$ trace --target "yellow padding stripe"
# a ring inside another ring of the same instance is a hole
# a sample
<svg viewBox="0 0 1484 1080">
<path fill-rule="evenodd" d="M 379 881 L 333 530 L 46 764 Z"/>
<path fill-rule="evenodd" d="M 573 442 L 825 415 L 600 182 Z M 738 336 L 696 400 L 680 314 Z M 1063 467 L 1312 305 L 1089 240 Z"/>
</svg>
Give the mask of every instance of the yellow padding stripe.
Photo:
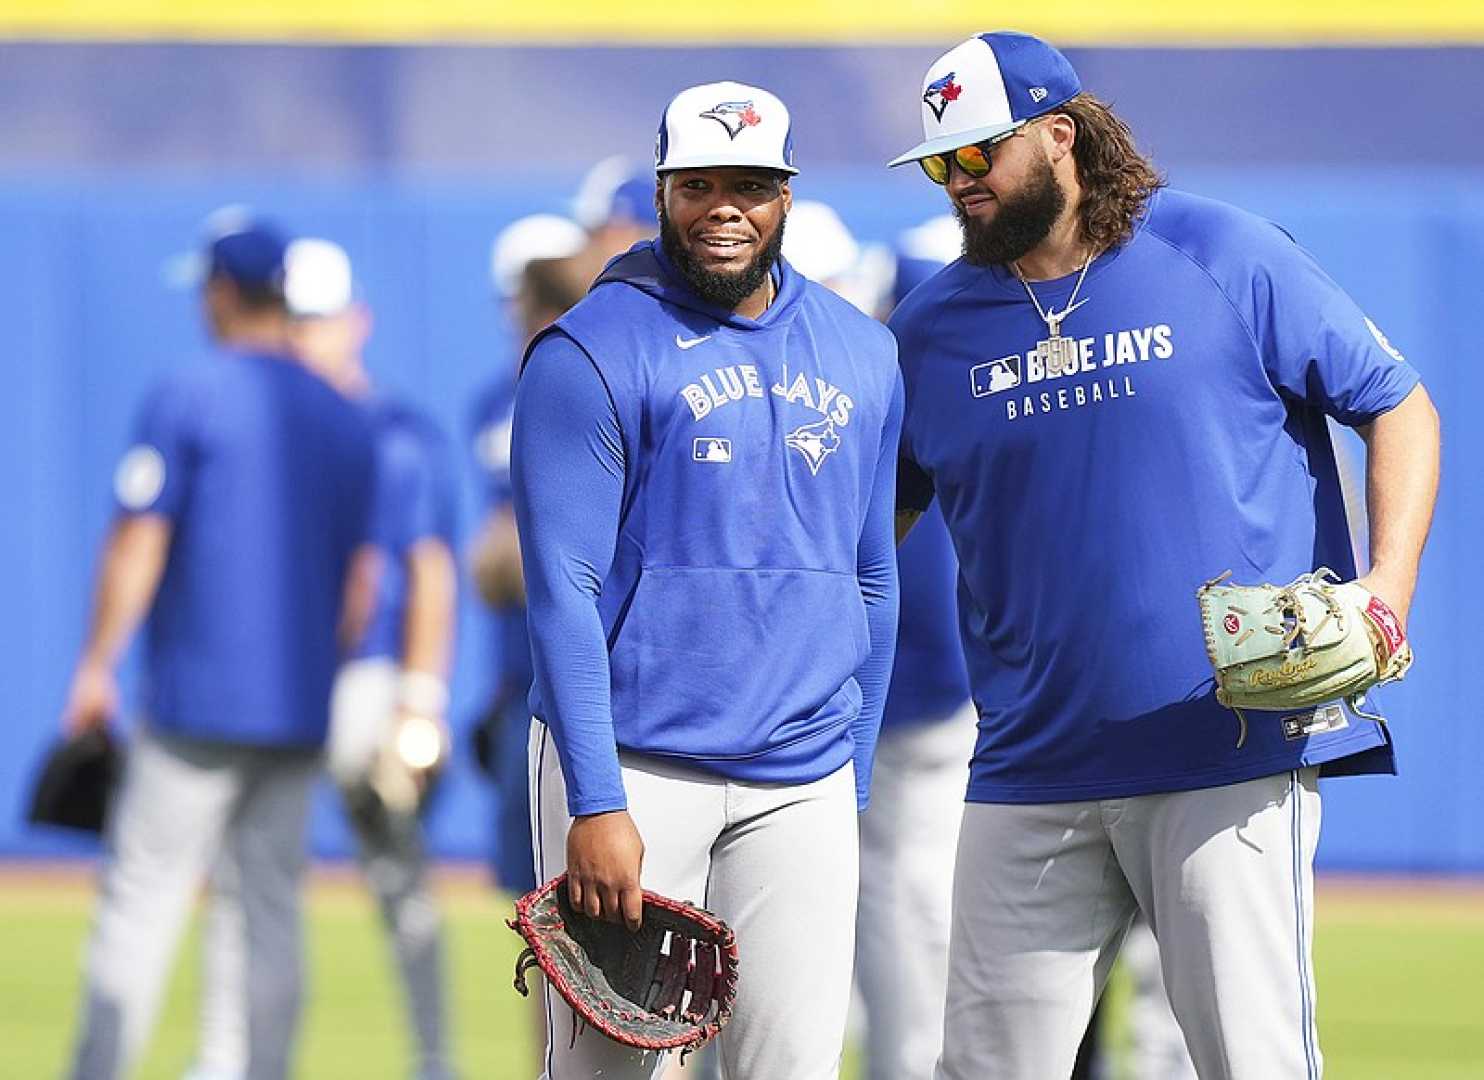
<svg viewBox="0 0 1484 1080">
<path fill-rule="evenodd" d="M 1215 5 L 1194 0 L 1044 0 L 1031 9 L 993 11 L 980 0 L 899 0 L 883 3 L 860 0 L 795 0 L 763 5 L 688 4 L 662 0 L 292 0 L 5 0 L 0 3 L 0 38 L 42 40 L 137 40 L 141 39 L 324 42 L 520 42 L 566 44 L 940 43 L 946 46 L 1001 19 L 1064 45 L 1127 44 L 1213 44 L 1232 45 L 1484 42 L 1484 3 L 1479 0 L 1248 0 Z"/>
</svg>

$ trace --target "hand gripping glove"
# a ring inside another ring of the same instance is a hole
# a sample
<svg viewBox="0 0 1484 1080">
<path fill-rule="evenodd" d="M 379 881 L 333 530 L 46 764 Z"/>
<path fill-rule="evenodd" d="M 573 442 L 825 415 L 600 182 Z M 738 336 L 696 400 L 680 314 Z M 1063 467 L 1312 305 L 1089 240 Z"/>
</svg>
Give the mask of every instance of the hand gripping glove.
<svg viewBox="0 0 1484 1080">
<path fill-rule="evenodd" d="M 1412 652 L 1394 613 L 1378 598 L 1354 582 L 1340 583 L 1333 572 L 1323 567 L 1280 587 L 1269 584 L 1250 586 L 1224 584 L 1231 571 L 1203 584 L 1197 591 L 1207 653 L 1215 671 L 1217 700 L 1237 713 L 1241 726 L 1237 747 L 1243 746 L 1248 731 L 1244 709 L 1279 711 L 1307 708 L 1342 698 L 1357 715 L 1377 720 L 1381 717 L 1363 710 L 1364 694 L 1374 686 L 1402 678 L 1412 663 Z"/>
<path fill-rule="evenodd" d="M 730 1018 L 736 992 L 738 953 L 733 931 L 719 918 L 700 908 L 644 890 L 641 929 L 631 933 L 624 925 L 596 919 L 571 907 L 565 872 L 516 901 L 515 918 L 506 923 L 528 943 L 516 964 L 515 989 L 527 995 L 526 970 L 536 965 L 584 1023 L 619 1043 L 648 1050 L 682 1049 L 682 1058 L 715 1036 Z"/>
</svg>

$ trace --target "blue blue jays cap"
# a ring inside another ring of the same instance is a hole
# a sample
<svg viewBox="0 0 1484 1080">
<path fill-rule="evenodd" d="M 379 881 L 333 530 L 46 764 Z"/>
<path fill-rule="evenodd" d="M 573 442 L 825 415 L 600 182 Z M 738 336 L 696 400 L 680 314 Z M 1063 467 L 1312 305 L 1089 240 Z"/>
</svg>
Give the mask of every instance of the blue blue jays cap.
<svg viewBox="0 0 1484 1080">
<path fill-rule="evenodd" d="M 655 172 L 660 173 L 683 169 L 725 167 L 754 167 L 792 174 L 799 172 L 794 166 L 790 116 L 782 101 L 766 90 L 734 82 L 719 82 L 692 87 L 677 94 L 664 111 L 657 139 Z"/>
<path fill-rule="evenodd" d="M 655 183 L 651 174 L 626 180 L 613 192 L 609 207 L 607 222 L 647 226 L 657 226 L 657 214 L 655 206 Z"/>
<path fill-rule="evenodd" d="M 282 292 L 284 280 L 284 260 L 289 241 L 277 226 L 254 215 L 245 206 L 231 205 L 217 210 L 207 217 L 203 229 L 204 239 L 202 249 L 171 258 L 166 266 L 166 276 L 176 286 L 200 286 L 210 278 L 221 276 L 245 288 Z"/>
<path fill-rule="evenodd" d="M 208 277 L 224 276 L 239 285 L 255 288 L 282 288 L 284 279 L 284 258 L 287 245 L 281 235 L 269 226 L 257 223 L 247 229 L 220 237 L 210 245 L 208 259 Z"/>
<path fill-rule="evenodd" d="M 921 102 L 924 141 L 888 163 L 892 167 L 987 140 L 1012 131 L 1039 116 L 1052 112 L 1081 91 L 1080 80 L 1066 58 L 1050 44 L 1034 36 L 1010 30 L 978 34 L 950 50 L 931 65 L 924 80 Z"/>
<path fill-rule="evenodd" d="M 601 160 L 589 169 L 580 184 L 572 203 L 572 218 L 585 229 L 592 232 L 609 225 L 627 225 L 657 228 L 657 216 L 655 208 L 655 174 L 651 164 L 641 164 L 622 156 L 613 156 Z"/>
</svg>

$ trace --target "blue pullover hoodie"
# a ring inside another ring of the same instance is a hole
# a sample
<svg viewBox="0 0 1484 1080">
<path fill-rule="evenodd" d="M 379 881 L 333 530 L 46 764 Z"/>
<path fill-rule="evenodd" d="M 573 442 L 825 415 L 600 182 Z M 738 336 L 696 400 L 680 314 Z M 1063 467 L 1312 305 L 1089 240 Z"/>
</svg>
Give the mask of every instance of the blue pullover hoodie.
<svg viewBox="0 0 1484 1080">
<path fill-rule="evenodd" d="M 625 807 L 617 749 L 680 760 L 705 771 L 747 781 L 805 783 L 829 775 L 854 757 L 862 808 L 891 665 L 897 604 L 892 528 L 902 391 L 893 338 L 878 324 L 779 261 L 775 301 L 757 320 L 749 319 L 699 299 L 652 240 L 610 262 L 587 297 L 530 346 L 516 398 L 511 475 L 526 574 L 533 660 L 532 710 L 554 733 L 574 816 Z"/>
</svg>

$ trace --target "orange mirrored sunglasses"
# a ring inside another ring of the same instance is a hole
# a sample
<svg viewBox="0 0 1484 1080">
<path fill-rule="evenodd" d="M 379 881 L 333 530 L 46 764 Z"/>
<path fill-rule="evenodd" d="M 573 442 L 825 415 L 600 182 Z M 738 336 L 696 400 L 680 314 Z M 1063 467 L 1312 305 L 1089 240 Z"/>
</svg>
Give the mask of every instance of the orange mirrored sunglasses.
<svg viewBox="0 0 1484 1080">
<path fill-rule="evenodd" d="M 946 185 L 950 174 L 951 164 L 955 163 L 969 177 L 977 179 L 988 175 L 992 166 L 991 152 L 993 147 L 1024 131 L 1024 125 L 978 143 L 960 147 L 950 152 L 941 153 L 918 159 L 918 163 L 928 178 L 938 185 Z"/>
</svg>

